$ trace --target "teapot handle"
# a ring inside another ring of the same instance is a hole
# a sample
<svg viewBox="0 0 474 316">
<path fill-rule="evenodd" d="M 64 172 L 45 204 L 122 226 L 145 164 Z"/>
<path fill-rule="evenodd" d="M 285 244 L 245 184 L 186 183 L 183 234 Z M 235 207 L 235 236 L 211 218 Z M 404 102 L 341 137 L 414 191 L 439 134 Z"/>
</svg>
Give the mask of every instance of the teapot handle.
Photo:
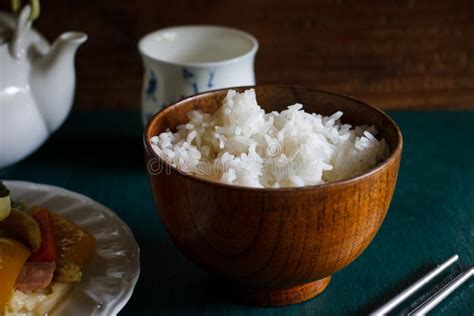
<svg viewBox="0 0 474 316">
<path fill-rule="evenodd" d="M 16 27 L 13 33 L 11 41 L 10 40 L 9 50 L 12 57 L 18 59 L 25 55 L 26 52 L 25 37 L 28 32 L 31 28 L 31 22 L 29 18 L 31 11 L 31 7 L 27 4 L 21 11 L 17 19 Z"/>
</svg>

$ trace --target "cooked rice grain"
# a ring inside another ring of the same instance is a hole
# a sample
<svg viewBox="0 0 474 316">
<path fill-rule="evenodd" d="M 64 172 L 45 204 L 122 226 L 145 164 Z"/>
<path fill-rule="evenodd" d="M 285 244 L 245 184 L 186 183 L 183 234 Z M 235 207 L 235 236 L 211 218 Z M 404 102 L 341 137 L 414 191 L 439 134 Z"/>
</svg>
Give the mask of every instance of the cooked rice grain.
<svg viewBox="0 0 474 316">
<path fill-rule="evenodd" d="M 157 154 L 173 166 L 183 171 L 206 178 L 231 184 L 252 187 L 296 187 L 319 184 L 343 179 L 358 175 L 370 169 L 389 156 L 389 149 L 384 139 L 379 140 L 375 137 L 378 133 L 374 126 L 360 126 L 354 127 L 340 122 L 343 113 L 339 111 L 327 117 L 318 114 L 305 112 L 301 104 L 290 105 L 286 111 L 266 113 L 257 103 L 255 91 L 251 89 L 240 94 L 230 89 L 222 105 L 213 115 L 197 111 L 188 112 L 189 123 L 178 126 L 175 134 L 169 130 L 151 138 L 153 148 Z"/>
</svg>

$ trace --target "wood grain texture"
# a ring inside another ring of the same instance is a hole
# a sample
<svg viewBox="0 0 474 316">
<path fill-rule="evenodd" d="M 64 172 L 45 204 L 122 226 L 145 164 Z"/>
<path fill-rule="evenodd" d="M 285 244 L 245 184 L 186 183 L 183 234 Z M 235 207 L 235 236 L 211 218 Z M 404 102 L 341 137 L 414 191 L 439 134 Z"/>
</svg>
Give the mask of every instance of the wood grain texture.
<svg viewBox="0 0 474 316">
<path fill-rule="evenodd" d="M 303 302 L 313 298 L 325 290 L 325 288 L 330 284 L 331 277 L 327 277 L 319 280 L 287 288 L 278 288 L 274 289 L 270 288 L 252 288 L 231 284 L 223 284 L 217 285 L 222 287 L 227 295 L 229 295 L 239 302 L 251 305 L 266 306 L 283 306 Z"/>
<path fill-rule="evenodd" d="M 256 86 L 256 94 L 260 104 L 266 111 L 283 110 L 288 104 L 303 103 L 307 111 L 328 115 L 338 110 L 344 111 L 343 123 L 358 124 L 374 124 L 389 146 L 392 154 L 384 163 L 363 176 L 322 185 L 299 188 L 273 189 L 255 189 L 222 184 L 183 174 L 160 160 L 151 148 L 150 138 L 169 128 L 173 130 L 178 125 L 188 122 L 186 114 L 191 110 L 200 110 L 210 113 L 218 109 L 226 94 L 226 90 L 203 94 L 187 99 L 169 107 L 152 118 L 144 135 L 145 150 L 154 198 L 162 220 L 171 237 L 184 254 L 204 269 L 222 278 L 248 288 L 239 298 L 257 305 L 284 305 L 308 299 L 322 291 L 325 278 L 340 270 L 358 257 L 371 241 L 380 227 L 393 196 L 399 166 L 402 147 L 401 133 L 393 121 L 382 112 L 368 105 L 352 99 L 315 90 L 278 86 Z M 319 286 L 308 286 L 309 282 L 319 281 Z M 300 295 L 292 295 L 296 292 L 304 293 Z M 164 166 L 164 170 L 155 167 Z"/>
<path fill-rule="evenodd" d="M 351 264 L 334 275 L 329 286 L 316 298 L 305 303 L 266 309 L 233 303 L 222 292 L 222 287 L 214 287 L 206 272 L 193 264 L 181 254 L 170 239 L 156 211 L 150 189 L 149 178 L 144 171 L 143 148 L 140 142 L 143 132 L 139 113 L 134 111 L 77 111 L 72 113 L 67 124 L 61 129 L 35 154 L 14 166 L 0 170 L 0 179 L 16 179 L 51 184 L 79 192 L 109 207 L 130 226 L 141 249 L 141 274 L 131 300 L 119 315 L 128 316 L 185 315 L 208 316 L 282 316 L 335 315 L 340 316 L 367 315 L 455 253 L 460 255 L 459 268 L 471 266 L 474 261 L 474 188 L 472 184 L 474 177 L 474 146 L 466 146 L 471 140 L 474 111 L 390 111 L 391 115 L 404 133 L 403 157 L 392 203 L 381 228 L 367 249 Z M 431 316 L 474 315 L 474 297 L 471 283 L 459 289 L 429 315 Z M 417 296 L 421 299 L 429 297 L 437 289 L 433 284 Z M 395 314 L 405 314 L 421 300 L 414 297 L 403 310 Z M 456 266 L 445 276 L 441 276 L 440 281 L 448 281 L 448 275 L 456 273 Z M 464 153 L 453 158 L 453 154 L 458 152 L 461 145 Z M 433 131 L 428 138 L 427 131 Z"/>
<path fill-rule="evenodd" d="M 255 35 L 261 44 L 256 60 L 257 83 L 281 83 L 313 87 L 353 96 L 383 108 L 474 108 L 474 2 L 469 0 L 416 0 L 394 1 L 359 0 L 298 0 L 294 1 L 248 0 L 239 1 L 225 0 L 172 1 L 154 0 L 129 1 L 123 0 L 86 1 L 48 0 L 43 2 L 42 15 L 35 25 L 51 40 L 63 31 L 74 29 L 88 32 L 89 40 L 79 51 L 77 59 L 78 75 L 76 109 L 110 108 L 115 109 L 138 108 L 140 104 L 141 76 L 141 62 L 136 46 L 140 37 L 153 30 L 173 25 L 188 24 L 222 24 L 243 29 Z M 2 1 L 0 9 L 7 8 L 9 1 Z"/>
</svg>

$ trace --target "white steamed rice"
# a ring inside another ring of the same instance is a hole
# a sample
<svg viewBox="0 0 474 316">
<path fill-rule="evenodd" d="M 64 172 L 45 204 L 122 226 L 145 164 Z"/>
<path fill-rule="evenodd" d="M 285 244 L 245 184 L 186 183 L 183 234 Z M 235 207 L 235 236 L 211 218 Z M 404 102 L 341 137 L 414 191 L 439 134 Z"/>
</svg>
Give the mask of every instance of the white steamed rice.
<svg viewBox="0 0 474 316">
<path fill-rule="evenodd" d="M 253 187 L 296 187 L 319 184 L 351 177 L 363 173 L 388 157 L 389 149 L 384 139 L 379 141 L 375 137 L 377 131 L 374 126 L 358 126 L 353 129 L 351 125 L 339 123 L 343 113 L 339 111 L 327 117 L 318 114 L 305 112 L 301 104 L 290 105 L 286 111 L 267 113 L 257 104 L 255 91 L 251 89 L 240 94 L 230 89 L 221 108 L 212 115 L 198 111 L 188 113 L 189 123 L 178 126 L 176 132 L 167 131 L 151 138 L 153 148 L 160 157 L 181 171 L 230 184 Z"/>
</svg>

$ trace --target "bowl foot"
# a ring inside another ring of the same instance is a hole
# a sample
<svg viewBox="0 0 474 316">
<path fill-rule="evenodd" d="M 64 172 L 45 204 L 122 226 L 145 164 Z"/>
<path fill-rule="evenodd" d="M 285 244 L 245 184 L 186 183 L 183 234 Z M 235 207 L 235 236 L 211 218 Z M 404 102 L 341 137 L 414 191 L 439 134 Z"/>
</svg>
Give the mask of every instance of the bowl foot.
<svg viewBox="0 0 474 316">
<path fill-rule="evenodd" d="M 234 285 L 229 288 L 230 294 L 237 300 L 246 304 L 260 306 L 283 306 L 303 302 L 313 298 L 322 292 L 330 282 L 331 276 L 330 276 L 323 279 L 308 283 L 287 288 L 251 288 L 239 285 Z"/>
</svg>

